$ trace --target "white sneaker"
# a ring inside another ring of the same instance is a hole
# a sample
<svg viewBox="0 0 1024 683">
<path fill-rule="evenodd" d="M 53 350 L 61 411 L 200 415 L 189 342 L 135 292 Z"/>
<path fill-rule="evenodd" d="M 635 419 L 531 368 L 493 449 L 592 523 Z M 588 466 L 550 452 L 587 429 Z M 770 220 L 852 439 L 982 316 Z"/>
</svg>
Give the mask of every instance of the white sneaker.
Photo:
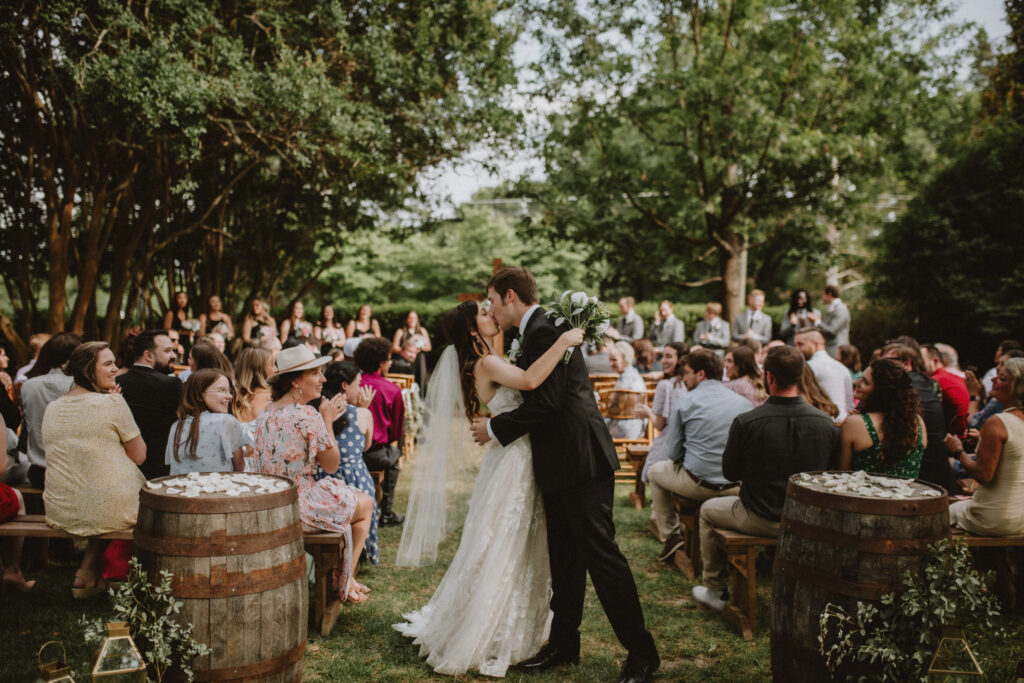
<svg viewBox="0 0 1024 683">
<path fill-rule="evenodd" d="M 711 589 L 701 585 L 697 585 L 691 590 L 695 601 L 700 604 L 715 611 L 721 612 L 727 603 L 722 599 L 723 591 Z"/>
</svg>

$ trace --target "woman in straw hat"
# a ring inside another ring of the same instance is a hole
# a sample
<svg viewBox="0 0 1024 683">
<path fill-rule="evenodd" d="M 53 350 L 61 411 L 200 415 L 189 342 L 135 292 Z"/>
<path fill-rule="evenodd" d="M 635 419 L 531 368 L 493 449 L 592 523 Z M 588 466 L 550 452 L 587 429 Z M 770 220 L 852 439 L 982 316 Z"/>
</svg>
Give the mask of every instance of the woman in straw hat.
<svg viewBox="0 0 1024 683">
<path fill-rule="evenodd" d="M 321 401 L 319 411 L 306 404 L 320 396 L 325 379 L 321 368 L 332 360 L 327 356 L 316 357 L 305 345 L 280 351 L 277 360 L 278 372 L 270 377 L 273 402 L 258 416 L 255 428 L 255 469 L 264 473 L 288 477 L 298 484 L 300 517 L 305 528 L 342 533 L 342 561 L 334 573 L 334 586 L 341 601 L 364 602 L 369 589 L 355 581 L 353 558 L 360 557 L 368 534 L 374 502 L 372 498 L 332 477 L 316 481 L 314 477 L 318 466 L 328 473 L 337 471 L 341 455 L 331 430 L 332 423 L 346 405 L 345 393 L 341 393 L 329 400 Z"/>
</svg>

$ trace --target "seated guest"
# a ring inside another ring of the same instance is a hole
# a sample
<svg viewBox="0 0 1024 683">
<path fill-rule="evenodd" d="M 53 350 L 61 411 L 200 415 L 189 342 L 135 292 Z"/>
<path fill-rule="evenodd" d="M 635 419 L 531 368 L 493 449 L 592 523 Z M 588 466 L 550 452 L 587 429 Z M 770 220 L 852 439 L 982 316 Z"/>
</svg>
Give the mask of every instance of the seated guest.
<svg viewBox="0 0 1024 683">
<path fill-rule="evenodd" d="M 662 300 L 659 306 L 655 320 L 649 331 L 648 337 L 654 345 L 656 352 L 661 353 L 664 347 L 673 342 L 683 343 L 685 339 L 685 326 L 683 322 L 674 316 L 672 301 Z"/>
<path fill-rule="evenodd" d="M 820 319 L 820 312 L 813 307 L 809 293 L 804 289 L 798 289 L 792 293 L 789 307 L 781 322 L 779 333 L 780 338 L 789 345 L 793 345 L 795 341 L 795 336 L 798 332 L 815 327 L 815 321 Z"/>
<path fill-rule="evenodd" d="M 417 361 L 420 356 L 419 351 L 416 347 L 414 342 L 407 341 L 398 354 L 392 356 L 392 364 L 389 370 L 394 374 L 398 374 L 415 375 L 417 370 Z"/>
<path fill-rule="evenodd" d="M 921 357 L 925 372 L 933 380 L 937 382 L 941 391 L 940 396 L 947 432 L 963 437 L 966 432 L 970 400 L 970 396 L 964 379 L 953 374 L 946 370 L 943 364 L 942 355 L 934 345 L 922 345 L 921 350 Z"/>
<path fill-rule="evenodd" d="M 645 375 L 655 373 L 660 373 L 663 371 L 662 364 L 656 360 L 656 355 L 654 347 L 650 340 L 644 339 L 636 339 L 632 344 L 635 356 L 635 366 L 638 372 Z"/>
<path fill-rule="evenodd" d="M 915 478 L 919 476 L 922 458 L 927 441 L 924 422 L 920 416 L 917 396 L 901 364 L 891 359 L 879 359 L 871 362 L 858 382 L 858 412 L 845 419 L 840 429 L 840 446 L 838 470 L 859 470 Z"/>
<path fill-rule="evenodd" d="M 835 421 L 839 414 L 839 410 L 821 387 L 816 378 L 813 371 L 809 366 L 805 364 L 803 373 L 798 384 L 798 391 L 800 395 L 808 404 L 825 413 Z"/>
<path fill-rule="evenodd" d="M 199 337 L 199 341 L 210 343 L 222 354 L 226 354 L 226 340 L 222 335 L 216 332 L 212 332 L 203 336 Z"/>
<path fill-rule="evenodd" d="M 368 304 L 364 304 L 358 309 L 356 318 L 350 320 L 346 327 L 346 337 L 350 339 L 354 337 L 360 337 L 366 335 L 381 337 L 381 329 L 378 321 L 372 317 L 372 307 Z"/>
<path fill-rule="evenodd" d="M 1024 350 L 1024 348 L 1019 341 L 1012 339 L 1005 339 L 999 343 L 994 355 L 994 361 L 995 365 L 984 374 L 981 380 L 985 393 L 989 392 L 991 388 L 991 384 L 1003 356 L 1010 351 L 1019 351 Z"/>
<path fill-rule="evenodd" d="M 838 352 L 837 360 L 847 367 L 851 375 L 851 379 L 855 381 L 862 375 L 862 365 L 859 351 L 856 346 L 850 344 L 846 344 L 839 347 Z"/>
<path fill-rule="evenodd" d="M 243 424 L 253 422 L 260 413 L 272 400 L 268 379 L 275 371 L 276 364 L 272 353 L 261 348 L 249 348 L 241 350 L 235 365 L 235 391 L 231 409 L 232 414 Z"/>
<path fill-rule="evenodd" d="M 619 299 L 618 304 L 622 315 L 606 333 L 614 339 L 624 341 L 629 343 L 644 336 L 644 324 L 642 318 L 634 311 L 635 301 L 633 297 L 626 296 Z"/>
<path fill-rule="evenodd" d="M 342 393 L 346 398 L 346 405 L 333 424 L 333 430 L 340 454 L 340 462 L 337 470 L 329 475 L 320 467 L 315 476 L 318 480 L 326 476 L 334 477 L 374 499 L 373 512 L 365 545 L 365 557 L 370 564 L 377 565 L 379 560 L 377 507 L 375 497 L 376 487 L 363 459 L 363 453 L 372 445 L 373 419 L 368 409 L 375 393 L 370 387 L 361 387 L 362 373 L 358 366 L 348 360 L 329 364 L 325 372 L 325 383 L 323 389 L 323 398 L 327 399 Z"/>
<path fill-rule="evenodd" d="M 343 326 L 337 318 L 333 306 L 328 304 L 322 308 L 320 317 L 317 322 L 314 328 L 314 337 L 322 344 L 324 352 L 330 348 L 342 348 L 346 339 Z"/>
<path fill-rule="evenodd" d="M 602 337 L 602 344 L 583 343 L 582 347 L 584 354 L 584 360 L 589 374 L 609 374 L 612 372 L 609 359 L 608 348 L 615 342 L 609 337 Z"/>
<path fill-rule="evenodd" d="M 702 584 L 693 588 L 693 597 L 699 604 L 720 611 L 725 605 L 723 594 L 727 586 L 728 566 L 725 555 L 715 546 L 713 535 L 714 529 L 729 529 L 750 535 L 775 537 L 778 533 L 789 477 L 800 472 L 827 469 L 834 445 L 835 431 L 831 418 L 806 403 L 799 395 L 798 385 L 805 369 L 805 361 L 801 353 L 788 345 L 769 349 L 764 369 L 770 396 L 764 405 L 736 417 L 731 426 L 722 458 L 723 477 L 742 483 L 738 496 L 717 497 L 706 501 L 700 508 L 701 551 L 703 566 Z"/>
<path fill-rule="evenodd" d="M 965 373 L 959 366 L 959 362 L 958 353 L 955 348 L 948 344 L 941 343 L 937 343 L 933 346 L 940 352 L 943 365 L 946 371 L 962 379 L 965 379 Z"/>
<path fill-rule="evenodd" d="M 18 368 L 14 377 L 14 385 L 20 385 L 28 378 L 28 374 L 33 368 L 38 358 L 41 349 L 52 335 L 45 333 L 34 333 L 29 338 L 29 349 L 32 354 L 32 357 L 27 364 Z"/>
<path fill-rule="evenodd" d="M 277 326 L 276 322 L 269 312 L 268 306 L 260 298 L 254 298 L 242 323 L 242 340 L 247 345 L 256 345 L 263 337 L 277 337 Z"/>
<path fill-rule="evenodd" d="M 29 466 L 28 473 L 29 483 L 35 488 L 41 489 L 45 487 L 46 456 L 42 440 L 42 424 L 46 408 L 54 401 L 70 391 L 74 383 L 73 378 L 64 372 L 64 367 L 73 352 L 82 342 L 80 335 L 69 332 L 61 332 L 49 338 L 40 351 L 36 362 L 22 386 L 20 399 L 24 413 L 24 422 L 22 436 L 26 443 Z"/>
<path fill-rule="evenodd" d="M 142 472 L 146 479 L 152 479 L 168 475 L 170 471 L 161 456 L 167 450 L 168 432 L 175 421 L 182 394 L 182 383 L 172 375 L 170 365 L 174 355 L 173 347 L 165 330 L 150 330 L 140 334 L 133 340 L 130 355 L 134 357 L 134 363 L 126 372 L 118 376 L 117 382 L 146 444 L 146 451 L 149 455 L 142 467 Z M 191 352 L 202 354 L 203 343 L 196 343 Z"/>
<path fill-rule="evenodd" d="M 725 374 L 727 381 L 723 385 L 749 400 L 754 407 L 760 406 L 767 398 L 761 374 L 755 361 L 755 354 L 748 346 L 740 345 L 725 354 Z"/>
<path fill-rule="evenodd" d="M 879 351 L 882 358 L 894 359 L 901 363 L 904 369 L 908 373 L 920 406 L 919 414 L 923 418 L 926 430 L 926 446 L 922 460 L 919 478 L 942 487 L 949 491 L 955 492 L 957 487 L 943 441 L 946 430 L 946 423 L 934 381 L 926 377 L 917 342 L 911 337 L 899 337 L 897 343 L 888 344 Z"/>
<path fill-rule="evenodd" d="M 186 383 L 177 413 L 178 420 L 171 428 L 167 441 L 164 460 L 173 476 L 193 472 L 239 472 L 244 470 L 246 452 L 252 443 L 238 419 L 228 412 L 233 394 L 231 379 L 224 373 L 214 368 L 195 371 Z"/>
<path fill-rule="evenodd" d="M 2 581 L 4 586 L 10 585 L 22 592 L 27 592 L 35 585 L 35 581 L 26 581 L 23 576 L 20 565 L 24 537 L 11 537 L 3 539 L 2 550 L 2 558 L 3 570 Z M 26 514 L 24 500 L 20 491 L 5 483 L 0 483 L 0 524 Z M 10 465 L 8 451 L 7 426 L 0 417 L 0 474 L 5 473 Z"/>
<path fill-rule="evenodd" d="M 619 374 L 613 389 L 646 392 L 646 384 L 633 364 L 635 360 L 633 348 L 628 342 L 618 341 L 608 347 L 609 365 L 613 373 Z M 622 419 L 606 416 L 605 421 L 613 438 L 628 439 L 638 438 L 643 432 L 646 427 L 644 420 L 639 418 Z M 622 409 L 627 409 L 625 395 L 611 393 L 611 400 L 617 404 L 610 406 L 610 412 L 618 411 L 618 402 L 623 401 Z M 634 405 L 643 402 L 643 392 L 640 397 L 633 399 Z"/>
<path fill-rule="evenodd" d="M 765 291 L 758 289 L 753 289 L 748 296 L 748 309 L 739 313 L 735 318 L 732 329 L 732 338 L 736 343 L 740 343 L 749 338 L 757 341 L 761 344 L 765 344 L 772 338 L 772 318 L 762 311 L 765 303 Z"/>
<path fill-rule="evenodd" d="M 694 337 L 695 344 L 710 350 L 720 357 L 724 356 L 724 352 L 730 343 L 729 324 L 721 319 L 722 305 L 716 302 L 707 303 L 703 320 L 698 322 Z"/>
<path fill-rule="evenodd" d="M 400 387 L 385 378 L 390 366 L 391 344 L 379 336 L 363 336 L 354 354 L 354 361 L 362 372 L 362 383 L 376 392 L 368 408 L 373 418 L 372 445 L 362 454 L 369 471 L 384 471 L 379 523 L 383 526 L 401 525 L 405 516 L 393 510 L 395 489 L 400 471 L 401 446 L 405 429 L 405 406 Z"/>
<path fill-rule="evenodd" d="M 986 421 L 982 428 L 975 458 L 965 453 L 956 436 L 946 437 L 955 447 L 955 456 L 966 471 L 979 485 L 971 500 L 953 502 L 950 507 L 951 523 L 971 533 L 992 536 L 1024 535 L 1024 466 L 1024 358 L 1011 358 L 999 366 L 991 384 L 990 394 L 1005 406 L 1005 411 Z"/>
<path fill-rule="evenodd" d="M 688 353 L 688 348 L 684 343 L 671 341 L 662 350 L 662 363 L 664 371 L 664 378 L 658 382 L 651 407 L 640 406 L 639 411 L 642 416 L 653 421 L 655 429 L 659 431 L 652 443 L 641 474 L 642 481 L 647 482 L 650 468 L 658 462 L 668 459 L 668 453 L 665 440 L 666 434 L 665 430 L 670 415 L 679 398 L 688 392 L 682 380 L 682 358 Z"/>
<path fill-rule="evenodd" d="M 218 369 L 233 377 L 233 366 L 224 354 L 220 351 L 210 341 L 197 341 L 195 345 L 189 350 L 188 357 L 189 368 L 178 375 L 177 379 L 181 382 L 185 382 L 192 373 L 200 369 Z"/>
<path fill-rule="evenodd" d="M 666 443 L 669 460 L 654 464 L 648 473 L 651 491 L 652 507 L 660 537 L 667 539 L 659 560 L 668 560 L 683 544 L 678 517 L 673 507 L 672 493 L 697 501 L 737 493 L 737 485 L 724 476 L 722 469 L 722 456 L 733 419 L 753 408 L 749 401 L 722 385 L 723 360 L 707 349 L 696 349 L 684 356 L 682 376 L 688 393 L 680 398 L 668 420 Z"/>
<path fill-rule="evenodd" d="M 219 334 L 224 341 L 230 341 L 234 336 L 234 331 L 230 316 L 223 309 L 223 303 L 219 296 L 214 295 L 209 298 L 207 310 L 199 315 L 200 330 L 198 334 L 203 335 Z"/>
<path fill-rule="evenodd" d="M 73 377 L 74 385 L 66 395 L 55 400 L 46 409 L 42 425 L 43 446 L 46 453 L 46 483 L 43 495 L 47 524 L 76 536 L 88 538 L 82 562 L 75 575 L 71 594 L 76 598 L 86 598 L 105 592 L 107 585 L 101 574 L 100 559 L 107 542 L 91 537 L 135 526 L 137 517 L 139 492 L 146 480 L 139 468 L 146 459 L 146 446 L 124 398 L 116 392 L 116 367 L 114 355 L 105 342 L 87 342 L 76 347 L 64 370 Z"/>
<path fill-rule="evenodd" d="M 360 556 L 366 540 L 373 508 L 372 498 L 331 477 L 317 481 L 314 476 L 318 466 L 328 473 L 336 472 L 341 455 L 329 429 L 344 405 L 344 395 L 320 402 L 319 410 L 306 404 L 319 397 L 325 380 L 321 369 L 330 359 L 326 357 L 317 358 L 303 345 L 280 351 L 278 358 L 278 372 L 270 378 L 274 401 L 257 417 L 254 451 L 257 471 L 290 478 L 298 484 L 300 517 L 304 528 L 341 533 L 341 563 L 334 575 L 334 587 L 341 601 L 364 602 L 368 590 L 356 581 L 353 559 Z"/>
<path fill-rule="evenodd" d="M 118 376 L 127 372 L 133 366 L 135 359 L 135 339 L 145 331 L 140 326 L 132 326 L 127 331 L 122 339 L 118 353 L 116 355 L 116 363 L 118 366 Z"/>
<path fill-rule="evenodd" d="M 6 371 L 9 369 L 10 359 L 4 346 L 0 344 L 0 388 L 9 394 L 12 392 L 14 383 L 12 376 Z"/>
<path fill-rule="evenodd" d="M 795 345 L 803 354 L 820 385 L 840 411 L 836 422 L 842 421 L 853 409 L 852 380 L 848 370 L 844 365 L 829 355 L 825 349 L 825 338 L 821 331 L 816 329 L 803 330 L 795 336 Z"/>
</svg>

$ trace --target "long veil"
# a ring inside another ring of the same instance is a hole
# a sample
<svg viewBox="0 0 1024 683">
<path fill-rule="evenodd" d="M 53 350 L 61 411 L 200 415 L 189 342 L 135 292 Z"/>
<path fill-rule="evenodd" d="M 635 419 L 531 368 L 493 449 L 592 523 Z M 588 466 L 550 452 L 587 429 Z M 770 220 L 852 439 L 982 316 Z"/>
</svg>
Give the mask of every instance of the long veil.
<svg viewBox="0 0 1024 683">
<path fill-rule="evenodd" d="M 437 555 L 437 548 L 447 531 L 461 523 L 461 515 L 448 511 L 447 487 L 457 469 L 464 468 L 472 442 L 460 385 L 457 353 L 454 346 L 449 345 L 442 354 L 429 383 L 423 420 L 418 433 L 409 503 L 396 560 L 398 566 L 418 566 L 435 562 Z"/>
</svg>

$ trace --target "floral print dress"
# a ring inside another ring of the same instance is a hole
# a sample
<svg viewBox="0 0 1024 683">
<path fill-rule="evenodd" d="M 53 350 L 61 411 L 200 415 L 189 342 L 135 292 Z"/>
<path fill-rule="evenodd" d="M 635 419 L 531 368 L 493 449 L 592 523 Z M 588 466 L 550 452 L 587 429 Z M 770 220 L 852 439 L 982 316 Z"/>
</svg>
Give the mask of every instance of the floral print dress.
<svg viewBox="0 0 1024 683">
<path fill-rule="evenodd" d="M 275 410 L 266 410 L 257 418 L 255 428 L 255 469 L 259 472 L 291 478 L 298 486 L 298 501 L 302 525 L 307 529 L 342 533 L 345 540 L 345 547 L 341 561 L 334 573 L 335 588 L 343 602 L 347 597 L 349 581 L 352 575 L 352 538 L 351 521 L 356 505 L 355 492 L 341 480 L 330 477 L 317 481 L 314 476 L 319 467 L 315 455 L 335 444 L 320 414 L 311 406 L 295 404 Z"/>
</svg>

